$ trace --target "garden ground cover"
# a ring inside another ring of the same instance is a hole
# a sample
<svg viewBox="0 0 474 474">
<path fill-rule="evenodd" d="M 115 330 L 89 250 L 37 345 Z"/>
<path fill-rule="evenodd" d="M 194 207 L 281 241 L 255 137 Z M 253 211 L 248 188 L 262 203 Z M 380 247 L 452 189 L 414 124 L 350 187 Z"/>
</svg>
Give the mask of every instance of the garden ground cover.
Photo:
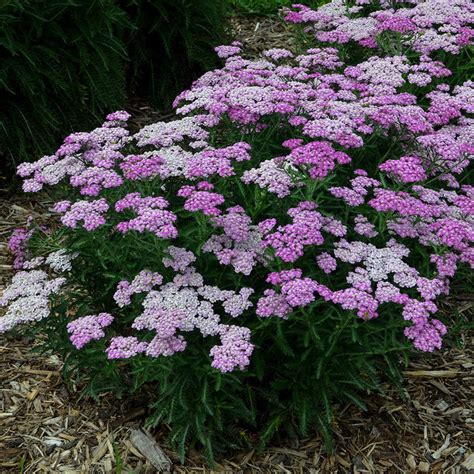
<svg viewBox="0 0 474 474">
<path fill-rule="evenodd" d="M 218 460 L 221 470 L 235 471 L 241 469 L 257 472 L 323 472 L 346 471 L 350 469 L 356 472 L 405 472 L 410 469 L 419 472 L 444 472 L 450 469 L 468 468 L 473 456 L 467 448 L 473 433 L 470 387 L 473 374 L 473 354 L 468 350 L 453 349 L 410 364 L 406 389 L 409 397 L 405 402 L 391 389 L 383 396 L 375 396 L 367 401 L 370 409 L 367 414 L 352 408 L 341 408 L 336 419 L 338 436 L 335 456 L 328 457 L 323 454 L 322 441 L 318 438 L 301 440 L 297 443 L 288 443 L 284 446 L 274 446 L 264 453 L 241 453 L 227 460 Z M 85 400 L 79 401 L 75 392 L 68 393 L 59 377 L 60 365 L 56 359 L 33 357 L 26 352 L 31 343 L 24 340 L 8 340 L 0 343 L 0 387 L 8 387 L 2 394 L 4 406 L 0 406 L 0 413 L 16 413 L 1 417 L 0 438 L 0 450 L 16 457 L 0 466 L 16 473 L 23 457 L 24 472 L 38 472 L 42 461 L 46 472 L 87 468 L 92 472 L 110 472 L 109 466 L 115 467 L 119 458 L 125 473 L 131 469 L 146 472 L 147 463 L 130 448 L 129 429 L 140 425 L 144 414 L 136 410 L 140 400 L 130 400 L 125 404 L 104 401 L 96 406 Z M 10 202 L 4 202 L 2 207 L 6 222 L 11 222 L 12 228 L 24 223 L 27 213 L 21 211 L 21 202 L 11 215 Z M 176 472 L 202 472 L 205 461 L 196 453 L 190 452 L 184 469 L 176 467 Z M 462 311 L 469 311 L 469 302 L 456 300 L 446 302 L 446 309 L 455 306 Z M 249 24 L 241 29 L 247 38 L 251 36 L 252 28 Z M 20 433 L 30 434 L 25 444 L 18 444 Z M 473 334 L 464 334 L 466 346 L 472 345 Z M 55 439 L 66 440 L 62 446 L 54 447 Z M 7 235 L 8 223 L 2 230 L 2 243 Z M 49 206 L 38 203 L 41 214 Z M 137 419 L 125 421 L 128 417 L 139 414 Z M 173 453 L 167 452 L 171 459 L 177 460 Z M 258 33 L 259 29 L 256 22 L 253 32 Z M 11 408 L 18 407 L 17 413 Z"/>
</svg>

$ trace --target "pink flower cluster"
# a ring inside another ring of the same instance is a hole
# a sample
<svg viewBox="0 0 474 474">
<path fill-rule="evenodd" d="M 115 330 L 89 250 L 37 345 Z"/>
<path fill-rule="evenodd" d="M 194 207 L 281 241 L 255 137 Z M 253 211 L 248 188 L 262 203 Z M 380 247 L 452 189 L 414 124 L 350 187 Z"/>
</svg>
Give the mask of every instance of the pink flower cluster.
<svg viewBox="0 0 474 474">
<path fill-rule="evenodd" d="M 81 172 L 70 177 L 70 184 L 75 187 L 79 187 L 81 195 L 92 196 L 97 196 L 102 189 L 115 188 L 121 186 L 123 179 L 118 173 L 113 170 L 93 166 L 85 169 Z"/>
<path fill-rule="evenodd" d="M 303 255 L 306 246 L 323 244 L 325 240 L 321 232 L 324 230 L 330 234 L 341 237 L 346 234 L 346 228 L 342 223 L 333 218 L 324 217 L 321 213 L 316 210 L 317 206 L 316 203 L 308 201 L 301 201 L 296 208 L 289 209 L 288 214 L 292 219 L 292 223 L 284 226 L 278 226 L 275 232 L 269 232 L 277 222 L 272 221 L 268 221 L 261 223 L 260 227 L 264 235 L 263 243 L 267 247 L 272 247 L 275 251 L 275 255 L 279 257 L 286 262 L 293 262 Z"/>
<path fill-rule="evenodd" d="M 212 235 L 205 243 L 202 248 L 203 251 L 213 253 L 217 258 L 220 264 L 225 265 L 231 265 L 234 269 L 236 273 L 241 273 L 245 275 L 249 275 L 258 262 L 265 265 L 264 251 L 264 247 L 258 227 L 251 224 L 251 219 L 246 214 L 244 209 L 240 206 L 236 206 L 227 209 L 226 214 L 212 218 L 212 222 L 215 227 L 220 228 L 224 231 L 224 235 Z"/>
<path fill-rule="evenodd" d="M 474 21 L 474 11 L 470 0 L 434 0 L 402 3 L 401 8 L 391 9 L 392 2 L 379 2 L 382 9 L 370 12 L 368 17 L 361 16 L 365 6 L 372 5 L 369 1 L 356 1 L 357 6 L 347 7 L 345 0 L 334 0 L 315 11 L 304 5 L 294 5 L 294 11 L 286 10 L 286 20 L 293 23 L 309 24 L 318 41 L 344 44 L 351 41 L 356 42 L 365 47 L 374 48 L 378 45 L 377 38 L 380 33 L 391 32 L 406 36 L 407 40 L 411 40 L 411 46 L 415 51 L 426 54 L 441 50 L 454 54 L 458 54 L 461 48 L 469 43 L 474 34 L 471 26 Z"/>
<path fill-rule="evenodd" d="M 323 179 L 334 169 L 336 164 L 346 164 L 350 163 L 351 159 L 346 153 L 334 150 L 333 146 L 327 142 L 321 142 L 315 141 L 304 145 L 298 146 L 292 149 L 290 155 L 290 159 L 293 164 L 308 169 L 309 176 L 313 179 Z"/>
<path fill-rule="evenodd" d="M 425 180 L 427 177 L 425 169 L 420 158 L 415 156 L 403 156 L 397 160 L 388 160 L 379 166 L 379 169 L 392 175 L 403 183 L 411 183 Z"/>
<path fill-rule="evenodd" d="M 70 335 L 69 337 L 72 343 L 77 349 L 81 349 L 86 344 L 93 340 L 99 340 L 105 336 L 104 328 L 108 326 L 113 322 L 114 318 L 110 313 L 100 313 L 99 314 L 80 317 L 67 324 L 67 330 Z"/>
<path fill-rule="evenodd" d="M 123 159 L 119 166 L 125 178 L 131 180 L 141 180 L 159 175 L 163 167 L 164 160 L 159 156 L 146 153 L 141 155 L 129 155 L 123 158 Z"/>
<path fill-rule="evenodd" d="M 191 185 L 187 185 L 180 188 L 177 195 L 185 198 L 184 209 L 191 212 L 202 211 L 205 215 L 212 216 L 220 215 L 221 211 L 217 206 L 218 206 L 224 203 L 225 199 L 222 195 L 214 192 L 210 192 L 214 187 L 212 184 L 206 181 L 202 181 L 195 186 Z"/>
<path fill-rule="evenodd" d="M 177 228 L 173 225 L 177 218 L 174 213 L 165 209 L 169 206 L 168 201 L 161 197 L 141 197 L 140 193 L 136 192 L 127 194 L 126 196 L 115 203 L 115 210 L 120 213 L 130 209 L 136 213 L 137 217 L 131 219 L 126 221 L 121 221 L 116 227 L 119 232 L 126 233 L 133 230 L 139 232 L 149 231 L 153 233 L 158 237 L 165 239 L 173 239 L 177 237 L 178 233 Z"/>
<path fill-rule="evenodd" d="M 223 177 L 231 176 L 235 174 L 232 165 L 232 159 L 238 162 L 247 161 L 251 158 L 248 152 L 251 146 L 245 142 L 240 142 L 228 147 L 217 149 L 206 150 L 193 156 L 187 163 L 186 176 L 191 177 L 207 178 L 211 176 L 216 175 Z"/>
<path fill-rule="evenodd" d="M 149 357 L 169 356 L 186 349 L 186 341 L 183 335 L 178 333 L 199 330 L 204 337 L 219 336 L 221 340 L 221 345 L 212 347 L 210 354 L 214 360 L 212 366 L 224 372 L 233 370 L 237 367 L 243 368 L 247 365 L 254 346 L 249 342 L 250 334 L 248 328 L 222 324 L 220 315 L 214 310 L 214 304 L 220 302 L 225 313 L 235 319 L 252 306 L 249 298 L 254 291 L 249 288 L 242 288 L 238 293 L 230 290 L 221 290 L 215 286 L 206 285 L 202 276 L 196 272 L 192 265 L 196 258 L 193 253 L 183 248 L 171 246 L 166 250 L 168 255 L 163 258 L 164 265 L 173 269 L 176 273 L 173 281 L 163 284 L 163 277 L 156 272 L 143 271 L 134 278 L 132 282 L 124 281 L 119 283 L 114 298 L 120 307 L 130 304 L 132 295 L 138 293 L 147 293 L 143 302 L 144 311 L 133 320 L 132 329 L 152 332 L 153 338 L 149 343 L 134 339 L 118 337 L 112 339 L 107 352 L 109 358 L 127 358 L 142 353 Z"/>
<path fill-rule="evenodd" d="M 84 229 L 91 231 L 101 226 L 106 223 L 106 219 L 105 215 L 109 208 L 108 202 L 103 198 L 92 201 L 78 201 L 72 204 L 68 201 L 62 201 L 56 204 L 54 210 L 58 212 L 62 212 L 65 214 L 61 217 L 61 221 L 66 227 L 77 228 L 78 223 L 82 221 Z"/>
<path fill-rule="evenodd" d="M 279 287 L 280 291 L 278 294 L 274 289 L 265 290 L 264 295 L 257 303 L 256 313 L 262 317 L 276 316 L 285 318 L 291 313 L 294 308 L 302 307 L 306 306 L 315 301 L 317 294 L 326 301 L 330 300 L 333 292 L 325 286 L 307 277 L 302 278 L 302 270 L 297 268 L 271 273 L 267 276 L 267 282 Z"/>
</svg>

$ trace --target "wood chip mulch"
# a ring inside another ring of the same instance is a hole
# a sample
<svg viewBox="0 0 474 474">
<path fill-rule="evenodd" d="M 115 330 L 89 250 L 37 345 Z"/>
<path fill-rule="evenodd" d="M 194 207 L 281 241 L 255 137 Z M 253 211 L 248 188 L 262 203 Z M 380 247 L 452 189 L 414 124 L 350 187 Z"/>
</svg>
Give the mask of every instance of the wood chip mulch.
<svg viewBox="0 0 474 474">
<path fill-rule="evenodd" d="M 292 35 L 289 32 L 290 27 L 286 25 L 275 16 L 264 16 L 260 17 L 248 16 L 236 16 L 231 19 L 231 25 L 234 37 L 243 43 L 245 55 L 251 57 L 257 57 L 265 50 L 273 48 L 279 48 L 292 49 L 294 42 Z"/>
</svg>

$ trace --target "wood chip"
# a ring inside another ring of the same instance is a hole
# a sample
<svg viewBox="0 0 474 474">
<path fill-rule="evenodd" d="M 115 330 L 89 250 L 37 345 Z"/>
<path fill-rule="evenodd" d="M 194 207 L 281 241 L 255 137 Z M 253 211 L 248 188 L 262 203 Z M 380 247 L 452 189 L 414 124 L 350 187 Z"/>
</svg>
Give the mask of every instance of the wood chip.
<svg viewBox="0 0 474 474">
<path fill-rule="evenodd" d="M 407 463 L 409 467 L 409 468 L 414 470 L 417 468 L 417 464 L 415 458 L 413 454 L 409 454 L 407 458 Z"/>
<path fill-rule="evenodd" d="M 444 451 L 446 451 L 450 444 L 450 435 L 448 434 L 444 442 L 441 447 L 437 450 L 435 452 L 431 453 L 431 457 L 434 459 L 439 459 L 442 455 Z"/>
<path fill-rule="evenodd" d="M 449 378 L 456 377 L 460 371 L 456 370 L 417 370 L 415 371 L 404 371 L 403 374 L 409 377 L 420 377 Z"/>
<path fill-rule="evenodd" d="M 468 471 L 474 469 L 474 453 L 471 453 L 461 464 L 462 467 Z"/>
<path fill-rule="evenodd" d="M 132 429 L 131 431 L 130 438 L 132 445 L 146 457 L 154 467 L 161 472 L 168 471 L 171 469 L 172 463 L 149 433 L 143 430 Z"/>
<path fill-rule="evenodd" d="M 428 462 L 422 461 L 418 464 L 418 468 L 419 472 L 428 473 L 430 470 L 430 465 Z"/>
</svg>

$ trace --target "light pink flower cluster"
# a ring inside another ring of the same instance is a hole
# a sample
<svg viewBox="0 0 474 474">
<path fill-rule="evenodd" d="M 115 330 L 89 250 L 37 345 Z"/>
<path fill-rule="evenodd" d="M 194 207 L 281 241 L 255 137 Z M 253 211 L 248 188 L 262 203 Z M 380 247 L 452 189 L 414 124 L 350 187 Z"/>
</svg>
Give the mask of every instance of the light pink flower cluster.
<svg viewBox="0 0 474 474">
<path fill-rule="evenodd" d="M 241 206 L 237 206 L 227 209 L 225 214 L 212 218 L 212 222 L 216 228 L 220 228 L 224 231 L 224 235 L 212 235 L 205 243 L 202 248 L 203 251 L 213 253 L 217 258 L 220 264 L 225 265 L 231 265 L 234 269 L 236 273 L 241 273 L 245 275 L 249 275 L 254 267 L 259 263 L 265 265 L 264 250 L 265 250 L 260 233 L 257 226 L 251 224 L 251 219 L 246 214 L 244 210 Z"/>
<path fill-rule="evenodd" d="M 105 199 L 102 198 L 94 201 L 78 201 L 72 204 L 68 201 L 62 201 L 55 206 L 54 210 L 58 212 L 62 212 L 65 214 L 61 217 L 61 221 L 66 227 L 77 228 L 78 223 L 82 221 L 82 226 L 88 231 L 92 231 L 106 223 L 106 219 L 105 215 L 109 208 L 109 205 Z"/>
<path fill-rule="evenodd" d="M 333 292 L 325 286 L 307 277 L 302 277 L 302 270 L 297 268 L 271 273 L 267 276 L 267 282 L 279 287 L 279 293 L 272 289 L 265 290 L 264 295 L 258 300 L 256 312 L 261 317 L 277 316 L 285 319 L 292 311 L 295 308 L 307 306 L 315 300 L 317 294 L 326 301 L 330 300 Z"/>
<path fill-rule="evenodd" d="M 163 257 L 163 263 L 177 272 L 172 282 L 163 284 L 163 278 L 159 274 L 147 271 L 137 275 L 131 283 L 124 281 L 119 283 L 114 298 L 119 306 L 123 307 L 131 302 L 131 296 L 136 293 L 147 293 L 143 302 L 144 311 L 132 322 L 132 329 L 152 332 L 153 338 L 149 343 L 135 339 L 113 338 L 107 352 L 109 358 L 127 358 L 142 353 L 150 357 L 168 356 L 186 349 L 186 341 L 182 333 L 197 330 L 205 337 L 218 335 L 221 339 L 221 345 L 212 347 L 210 355 L 214 358 L 213 366 L 224 372 L 248 365 L 253 346 L 249 341 L 250 333 L 248 329 L 221 323 L 221 316 L 214 310 L 214 304 L 220 302 L 225 313 L 234 318 L 238 317 L 252 306 L 249 298 L 255 290 L 243 287 L 238 293 L 230 290 L 221 290 L 215 286 L 204 285 L 203 277 L 191 266 L 195 259 L 194 254 L 186 249 L 170 246 L 167 250 L 168 257 Z"/>
<path fill-rule="evenodd" d="M 221 345 L 215 346 L 211 349 L 210 354 L 213 359 L 211 366 L 223 372 L 228 372 L 233 371 L 237 367 L 243 370 L 250 364 L 250 357 L 253 351 L 254 347 L 250 342 L 250 338 L 251 334 L 249 329 L 244 327 L 230 326 L 226 326 L 221 329 L 220 333 Z"/>
<path fill-rule="evenodd" d="M 42 189 L 44 185 L 55 185 L 70 176 L 70 185 L 81 187 L 81 194 L 95 196 L 104 188 L 120 186 L 121 182 L 121 177 L 111 169 L 122 156 L 119 150 L 129 141 L 129 133 L 123 126 L 130 116 L 127 112 L 121 111 L 109 115 L 106 122 L 100 127 L 89 133 L 80 132 L 72 134 L 65 139 L 63 144 L 54 155 L 44 157 L 33 163 L 22 163 L 18 168 L 18 174 L 26 179 L 22 188 L 27 192 L 36 192 Z"/>
<path fill-rule="evenodd" d="M 225 45 L 216 47 L 215 50 L 220 58 L 227 58 L 234 55 L 239 54 L 242 50 L 242 43 L 238 41 L 234 41 L 230 46 Z"/>
<path fill-rule="evenodd" d="M 126 233 L 133 230 L 141 233 L 145 231 L 152 232 L 158 237 L 165 239 L 173 239 L 177 237 L 178 231 L 174 224 L 177 219 L 174 213 L 166 209 L 169 205 L 168 201 L 161 197 L 142 197 L 138 192 L 126 194 L 126 196 L 115 203 L 115 210 L 121 213 L 129 209 L 134 211 L 138 216 L 126 221 L 121 221 L 116 227 L 119 232 Z"/>
<path fill-rule="evenodd" d="M 270 192 L 275 194 L 280 198 L 288 196 L 295 185 L 291 176 L 286 170 L 287 166 L 283 157 L 275 159 L 267 160 L 260 163 L 258 167 L 244 172 L 241 179 L 243 183 L 248 184 L 255 183 L 261 188 L 266 189 Z"/>
<path fill-rule="evenodd" d="M 93 340 L 99 340 L 105 336 L 104 328 L 108 326 L 113 322 L 114 318 L 110 313 L 100 313 L 99 314 L 80 317 L 67 324 L 67 330 L 70 335 L 70 340 L 76 349 L 80 349 Z"/>
<path fill-rule="evenodd" d="M 124 336 L 116 336 L 111 339 L 110 345 L 106 348 L 106 352 L 109 359 L 120 359 L 129 358 L 137 355 L 144 352 L 148 345 L 144 342 L 140 342 L 138 338 L 134 336 L 122 337 Z"/>
<path fill-rule="evenodd" d="M 114 294 L 114 299 L 119 307 L 123 307 L 131 303 L 131 297 L 136 294 L 152 291 L 151 290 L 154 286 L 162 283 L 163 279 L 159 273 L 148 270 L 143 270 L 138 274 L 137 274 L 131 282 L 124 280 L 118 283 L 116 291 Z"/>
</svg>

